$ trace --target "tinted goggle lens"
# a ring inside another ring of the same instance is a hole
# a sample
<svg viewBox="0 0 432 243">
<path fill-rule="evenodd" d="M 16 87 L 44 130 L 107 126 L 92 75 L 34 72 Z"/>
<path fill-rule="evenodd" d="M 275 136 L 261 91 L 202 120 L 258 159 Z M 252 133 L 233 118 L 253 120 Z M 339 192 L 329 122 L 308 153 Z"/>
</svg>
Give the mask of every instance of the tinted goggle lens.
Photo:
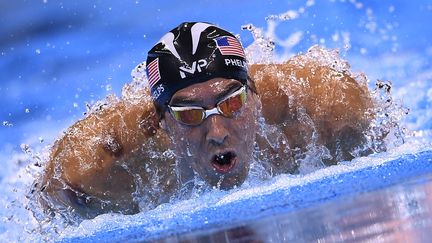
<svg viewBox="0 0 432 243">
<path fill-rule="evenodd" d="M 175 120 L 187 125 L 198 125 L 207 117 L 212 114 L 211 110 L 206 110 L 200 107 L 175 107 L 169 106 L 170 111 Z M 246 86 L 244 86 L 217 104 L 217 113 L 222 115 L 226 117 L 232 117 L 236 115 L 241 109 L 244 105 L 246 101 L 247 93 Z"/>
<path fill-rule="evenodd" d="M 236 114 L 235 113 L 239 112 L 241 108 L 242 108 L 246 101 L 246 88 L 239 93 L 224 100 L 217 105 L 218 110 L 225 116 L 228 117 L 232 117 Z"/>
<path fill-rule="evenodd" d="M 203 109 L 197 108 L 191 108 L 187 110 L 172 110 L 171 108 L 171 114 L 173 115 L 174 119 L 185 124 L 192 125 L 197 125 L 201 123 L 204 118 Z"/>
</svg>

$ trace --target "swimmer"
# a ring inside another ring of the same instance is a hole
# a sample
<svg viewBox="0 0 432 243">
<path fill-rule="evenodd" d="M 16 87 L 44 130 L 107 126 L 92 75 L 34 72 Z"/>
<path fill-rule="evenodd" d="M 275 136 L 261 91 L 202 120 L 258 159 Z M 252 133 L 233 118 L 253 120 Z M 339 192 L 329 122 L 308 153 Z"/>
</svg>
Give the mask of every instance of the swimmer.
<svg viewBox="0 0 432 243">
<path fill-rule="evenodd" d="M 52 214 L 67 209 L 82 218 L 92 218 L 102 213 L 113 212 L 133 214 L 169 201 L 197 177 L 210 186 L 226 190 L 242 185 L 246 179 L 253 161 L 262 161 L 263 167 L 273 175 L 284 173 L 298 173 L 302 154 L 313 144 L 328 151 L 324 161 L 328 166 L 343 160 L 351 160 L 366 143 L 364 132 L 371 122 L 373 103 L 366 84 L 359 83 L 350 74 L 302 55 L 298 55 L 281 64 L 256 64 L 248 66 L 244 51 L 238 39 L 230 33 L 214 25 L 200 22 L 184 23 L 167 33 L 148 53 L 146 64 L 148 87 L 142 89 L 141 94 L 128 99 L 114 101 L 72 125 L 54 145 L 43 175 L 38 185 L 40 201 L 48 213 Z M 262 126 L 268 126 L 270 133 L 263 132 Z M 370 149 L 362 149 L 363 154 L 371 153 Z"/>
</svg>

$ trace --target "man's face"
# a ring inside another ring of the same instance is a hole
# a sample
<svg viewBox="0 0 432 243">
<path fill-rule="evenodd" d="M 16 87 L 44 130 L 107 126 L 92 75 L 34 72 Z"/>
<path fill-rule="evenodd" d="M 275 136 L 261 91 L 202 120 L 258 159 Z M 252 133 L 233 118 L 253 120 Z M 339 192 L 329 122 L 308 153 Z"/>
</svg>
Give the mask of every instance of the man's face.
<svg viewBox="0 0 432 243">
<path fill-rule="evenodd" d="M 221 189 L 229 189 L 242 184 L 246 178 L 251 163 L 256 131 L 257 103 L 257 96 L 247 88 L 247 95 L 246 102 L 242 108 L 232 117 L 226 117 L 219 114 L 210 115 L 198 125 L 193 126 L 183 124 L 174 119 L 168 110 L 165 114 L 165 129 L 173 141 L 175 153 L 191 166 L 193 170 L 199 174 L 204 180 L 212 186 L 220 186 Z M 176 92 L 173 96 L 170 102 L 171 106 L 179 107 L 198 106 L 208 110 L 213 108 L 222 100 L 237 91 L 242 87 L 242 83 L 233 79 L 215 78 L 205 82 L 192 85 Z"/>
</svg>

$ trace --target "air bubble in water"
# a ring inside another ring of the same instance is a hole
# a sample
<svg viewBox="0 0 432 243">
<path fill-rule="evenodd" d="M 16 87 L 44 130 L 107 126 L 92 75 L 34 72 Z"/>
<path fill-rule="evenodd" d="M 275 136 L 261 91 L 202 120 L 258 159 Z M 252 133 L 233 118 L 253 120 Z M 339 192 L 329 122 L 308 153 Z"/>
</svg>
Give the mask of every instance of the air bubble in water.
<svg viewBox="0 0 432 243">
<path fill-rule="evenodd" d="M 26 108 L 25 111 L 25 113 L 30 113 L 30 112 L 29 108 Z"/>
</svg>

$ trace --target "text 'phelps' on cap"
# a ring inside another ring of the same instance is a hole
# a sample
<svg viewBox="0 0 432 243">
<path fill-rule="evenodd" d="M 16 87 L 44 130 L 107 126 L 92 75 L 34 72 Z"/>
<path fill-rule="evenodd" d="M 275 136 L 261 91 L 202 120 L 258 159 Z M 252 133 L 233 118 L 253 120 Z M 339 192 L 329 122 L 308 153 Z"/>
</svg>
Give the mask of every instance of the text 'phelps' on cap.
<svg viewBox="0 0 432 243">
<path fill-rule="evenodd" d="M 175 92 L 196 83 L 204 82 L 215 77 L 235 79 L 246 85 L 248 76 L 248 69 L 244 51 L 240 41 L 232 34 L 216 26 L 209 23 L 199 22 L 186 22 L 181 24 L 163 36 L 160 40 L 148 53 L 146 64 L 146 72 L 153 101 L 157 109 L 163 113 L 166 109 L 168 103 Z"/>
</svg>

